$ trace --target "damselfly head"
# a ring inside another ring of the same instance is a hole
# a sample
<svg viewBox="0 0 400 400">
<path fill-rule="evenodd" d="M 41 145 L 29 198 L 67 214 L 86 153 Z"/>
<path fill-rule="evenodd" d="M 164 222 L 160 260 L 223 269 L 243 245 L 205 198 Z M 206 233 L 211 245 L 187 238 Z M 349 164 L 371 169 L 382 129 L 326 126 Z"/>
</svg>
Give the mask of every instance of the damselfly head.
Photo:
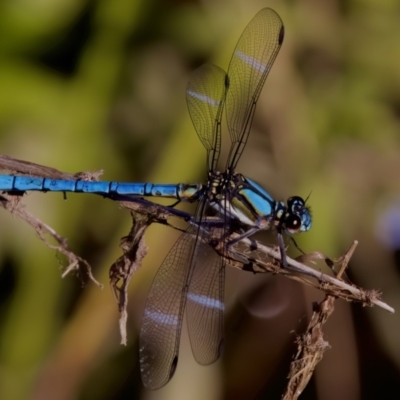
<svg viewBox="0 0 400 400">
<path fill-rule="evenodd" d="M 312 221 L 310 209 L 302 198 L 298 196 L 294 196 L 289 198 L 287 202 L 287 211 L 285 215 L 284 225 L 287 232 L 291 234 L 307 231 L 311 228 Z"/>
</svg>

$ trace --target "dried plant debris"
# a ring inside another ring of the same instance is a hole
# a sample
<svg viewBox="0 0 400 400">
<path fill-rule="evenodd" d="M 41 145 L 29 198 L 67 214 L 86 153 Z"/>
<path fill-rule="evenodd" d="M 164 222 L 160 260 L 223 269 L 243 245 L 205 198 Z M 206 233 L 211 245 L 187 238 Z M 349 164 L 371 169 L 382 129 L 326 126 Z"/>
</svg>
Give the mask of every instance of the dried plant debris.
<svg viewBox="0 0 400 400">
<path fill-rule="evenodd" d="M 120 314 L 120 322 L 119 320 L 121 339 L 121 344 L 127 345 L 127 335 L 126 330 L 128 298 L 128 287 L 131 279 L 140 267 L 143 259 L 146 255 L 148 250 L 144 240 L 144 234 L 149 224 L 149 220 L 146 216 L 132 213 L 133 224 L 130 232 L 126 237 L 122 238 L 120 246 L 123 251 L 123 255 L 116 261 L 112 265 L 109 272 L 110 284 L 117 302 Z"/>
<path fill-rule="evenodd" d="M 23 175 L 34 176 L 39 177 L 61 179 L 72 179 L 93 180 L 97 180 L 103 171 L 87 172 L 80 172 L 75 174 L 71 174 L 60 171 L 54 168 L 45 166 L 38 164 L 26 161 L 20 160 L 4 155 L 0 155 L 0 169 L 11 173 L 15 173 Z"/>
<path fill-rule="evenodd" d="M 289 379 L 287 386 L 285 395 L 283 397 L 284 400 L 294 400 L 299 397 L 307 385 L 317 365 L 322 358 L 325 351 L 330 348 L 329 343 L 324 340 L 323 331 L 323 327 L 327 320 L 334 310 L 334 303 L 336 299 L 336 295 L 327 294 L 324 300 L 320 304 L 315 304 L 311 319 L 305 333 L 297 338 L 297 352 L 293 358 L 290 368 Z M 340 279 L 348 265 L 358 243 L 355 241 L 346 254 L 341 259 L 341 266 L 336 278 Z"/>
<path fill-rule="evenodd" d="M 21 200 L 21 196 L 10 195 L 3 192 L 0 196 L 0 205 L 12 214 L 23 220 L 31 226 L 46 246 L 62 254 L 66 257 L 68 264 L 63 269 L 62 277 L 64 277 L 71 272 L 75 271 L 86 276 L 102 289 L 103 285 L 98 282 L 93 275 L 91 268 L 88 262 L 71 251 L 67 243 L 67 239 L 58 234 L 55 230 L 45 223 L 25 210 L 23 202 Z M 52 244 L 51 240 L 55 241 L 56 244 Z"/>
<path fill-rule="evenodd" d="M 378 306 L 394 314 L 394 309 L 382 301 L 379 292 L 375 290 L 367 290 L 360 288 L 356 285 L 347 283 L 342 280 L 319 271 L 288 257 L 287 256 L 288 269 L 281 268 L 279 250 L 275 247 L 269 247 L 247 239 L 243 239 L 240 244 L 247 246 L 247 250 L 239 249 L 236 245 L 229 249 L 229 253 L 230 257 L 240 262 L 232 265 L 238 268 L 252 271 L 255 273 L 263 273 L 268 272 L 283 275 L 290 279 L 295 280 L 323 291 L 327 294 L 332 295 L 347 301 L 359 302 L 366 306 Z M 257 245 L 257 250 L 253 251 L 255 242 Z M 356 246 L 358 242 L 354 242 L 352 246 Z"/>
<path fill-rule="evenodd" d="M 204 243 L 209 245 L 232 267 L 255 273 L 266 273 L 279 274 L 325 292 L 325 299 L 313 307 L 313 313 L 306 332 L 297 338 L 297 351 L 292 360 L 286 392 L 283 398 L 286 400 L 297 399 L 306 386 L 329 344 L 324 340 L 322 328 L 334 309 L 334 303 L 337 298 L 353 302 L 358 302 L 365 306 L 377 306 L 393 313 L 394 309 L 381 300 L 381 294 L 375 290 L 365 290 L 349 282 L 344 272 L 357 245 L 356 241 L 344 256 L 333 260 L 318 251 L 308 254 L 303 253 L 296 259 L 287 258 L 288 268 L 281 268 L 280 252 L 277 246 L 266 246 L 248 238 L 236 241 L 239 235 L 234 227 L 223 242 L 215 243 L 214 237 L 222 237 L 218 232 L 220 225 L 217 217 L 207 217 L 204 227 L 210 231 L 206 236 L 209 241 Z M 179 218 L 190 224 L 197 225 L 191 215 L 173 208 L 159 205 L 138 197 L 113 195 L 112 199 L 122 207 L 130 211 L 132 218 L 132 227 L 127 236 L 121 239 L 121 247 L 123 254 L 112 265 L 109 272 L 110 282 L 120 313 L 119 321 L 122 345 L 127 343 L 126 325 L 127 321 L 128 289 L 130 281 L 141 266 L 142 262 L 148 251 L 144 238 L 145 230 L 153 223 L 162 224 L 183 231 L 171 223 L 172 218 Z M 62 272 L 63 277 L 73 271 L 84 274 L 98 286 L 103 287 L 95 278 L 87 261 L 72 252 L 68 247 L 67 240 L 46 224 L 26 211 L 22 200 L 24 193 L 20 192 L 15 193 L 3 192 L 0 196 L 0 204 L 4 209 L 28 223 L 45 245 L 65 256 L 69 262 Z M 62 179 L 97 180 L 103 171 L 68 174 L 54 169 L 0 155 L 0 169 L 35 176 Z M 334 277 L 307 266 L 305 263 L 315 263 L 322 259 L 333 272 Z M 226 243 L 236 243 L 230 247 Z"/>
</svg>

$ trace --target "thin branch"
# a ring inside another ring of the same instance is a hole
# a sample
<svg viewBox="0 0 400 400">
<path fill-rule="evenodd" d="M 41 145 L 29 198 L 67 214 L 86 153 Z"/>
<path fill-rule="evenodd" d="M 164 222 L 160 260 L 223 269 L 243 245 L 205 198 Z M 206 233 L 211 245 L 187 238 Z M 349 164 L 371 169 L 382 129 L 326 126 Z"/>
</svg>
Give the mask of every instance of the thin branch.
<svg viewBox="0 0 400 400">
<path fill-rule="evenodd" d="M 396 312 L 393 308 L 381 300 L 381 294 L 376 290 L 367 290 L 353 284 L 349 284 L 332 276 L 328 275 L 288 257 L 288 269 L 281 268 L 279 263 L 271 262 L 274 260 L 280 262 L 280 254 L 278 249 L 266 246 L 248 239 L 245 239 L 240 242 L 246 245 L 246 253 L 235 248 L 228 251 L 234 260 L 240 260 L 240 264 L 230 264 L 238 269 L 249 269 L 256 273 L 260 273 L 269 272 L 275 274 L 280 274 L 292 279 L 321 290 L 328 294 L 341 298 L 347 301 L 360 302 L 365 306 L 377 306 L 392 313 Z M 256 257 L 251 255 L 253 246 L 256 246 Z M 267 255 L 269 259 L 265 261 Z M 343 266 L 344 259 L 341 263 Z"/>
<path fill-rule="evenodd" d="M 72 180 L 77 180 L 79 179 L 91 181 L 93 180 L 97 180 L 103 171 L 101 170 L 93 172 L 80 172 L 73 174 L 63 172 L 51 167 L 44 166 L 39 164 L 17 159 L 9 156 L 0 154 L 0 170 L 4 170 L 12 173 L 31 176 L 48 178 Z"/>
<path fill-rule="evenodd" d="M 322 360 L 324 352 L 330 348 L 329 343 L 324 340 L 323 332 L 322 328 L 334 310 L 334 304 L 336 296 L 330 295 L 326 295 L 325 299 L 319 304 L 314 306 L 314 311 L 306 331 L 301 336 L 297 338 L 297 351 L 291 363 L 288 384 L 282 400 L 296 400 L 301 394 L 307 385 L 318 363 Z M 340 270 L 336 277 L 340 279 L 348 265 L 358 243 L 356 240 L 342 259 Z"/>
<path fill-rule="evenodd" d="M 71 251 L 68 246 L 67 239 L 58 234 L 55 230 L 25 210 L 20 196 L 9 195 L 5 193 L 0 195 L 0 206 L 1 206 L 12 214 L 20 218 L 30 225 L 38 236 L 44 243 L 48 247 L 64 255 L 68 261 L 68 265 L 64 269 L 62 276 L 63 278 L 72 271 L 80 271 L 80 267 L 84 266 L 85 272 L 90 280 L 103 289 L 103 285 L 96 280 L 92 273 L 91 267 L 88 262 Z M 56 245 L 52 244 L 48 239 L 48 237 L 52 238 L 58 244 Z"/>
<path fill-rule="evenodd" d="M 227 247 L 227 243 L 235 242 L 240 235 L 236 232 L 237 228 L 232 225 L 230 235 L 220 241 L 222 221 L 215 217 L 208 217 L 203 220 L 201 229 L 209 231 L 203 237 L 208 238 L 206 243 L 212 246 L 230 266 L 255 273 L 268 273 L 279 274 L 325 292 L 326 296 L 322 302 L 314 307 L 314 311 L 306 332 L 297 339 L 298 350 L 292 361 L 287 389 L 283 400 L 296 400 L 308 383 L 318 362 L 322 359 L 324 351 L 330 346 L 323 338 L 322 328 L 334 309 L 334 301 L 338 298 L 348 301 L 359 302 L 364 306 L 378 306 L 394 314 L 394 309 L 381 300 L 381 294 L 375 290 L 367 290 L 339 279 L 345 276 L 345 270 L 358 242 L 354 242 L 348 252 L 335 262 L 341 266 L 335 278 L 307 266 L 303 262 L 314 262 L 319 259 L 324 260 L 331 268 L 335 264 L 321 253 L 302 254 L 297 260 L 287 257 L 288 268 L 281 268 L 279 248 L 265 246 L 248 238 L 242 239 L 234 245 Z M 113 195 L 101 195 L 116 201 L 122 207 L 127 209 L 132 213 L 133 224 L 129 234 L 120 241 L 123 254 L 110 268 L 110 281 L 120 312 L 120 322 L 121 342 L 126 345 L 127 339 L 126 331 L 128 296 L 128 287 L 131 279 L 140 266 L 148 250 L 144 241 L 144 235 L 147 228 L 153 223 L 162 224 L 183 231 L 170 223 L 171 218 L 179 218 L 190 224 L 197 224 L 190 214 L 171 208 L 159 205 L 138 197 Z M 3 193 L 0 197 L 0 205 L 32 226 L 39 237 L 47 246 L 65 255 L 69 262 L 62 276 L 79 269 L 83 265 L 87 274 L 97 285 L 101 286 L 93 276 L 89 264 L 70 250 L 67 245 L 67 240 L 50 227 L 25 211 L 21 201 L 22 195 Z M 0 168 L 27 175 L 63 179 L 97 180 L 102 171 L 91 173 L 66 174 L 54 169 L 0 155 Z M 48 235 L 59 244 L 53 246 L 47 239 Z"/>
<path fill-rule="evenodd" d="M 148 250 L 144 240 L 144 234 L 150 222 L 146 216 L 132 213 L 133 224 L 130 232 L 127 237 L 122 238 L 120 246 L 124 253 L 110 268 L 109 274 L 110 280 L 110 284 L 117 302 L 120 314 L 120 318 L 119 322 L 121 338 L 121 344 L 127 345 L 127 334 L 126 327 L 128 315 L 127 311 L 128 301 L 128 287 L 131 279 L 141 266 L 142 261 L 146 255 Z"/>
</svg>

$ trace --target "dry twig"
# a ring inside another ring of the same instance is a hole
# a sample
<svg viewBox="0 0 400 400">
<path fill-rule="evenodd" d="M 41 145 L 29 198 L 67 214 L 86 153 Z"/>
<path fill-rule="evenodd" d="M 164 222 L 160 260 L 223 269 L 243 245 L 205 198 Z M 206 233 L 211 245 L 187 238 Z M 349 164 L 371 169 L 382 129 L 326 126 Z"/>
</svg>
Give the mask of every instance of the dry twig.
<svg viewBox="0 0 400 400">
<path fill-rule="evenodd" d="M 279 249 L 262 245 L 247 238 L 224 250 L 225 244 L 239 235 L 234 232 L 216 247 L 211 239 L 214 232 L 210 232 L 210 244 L 221 256 L 226 258 L 227 264 L 233 267 L 258 273 L 269 272 L 275 274 L 280 274 L 325 292 L 326 298 L 319 304 L 314 306 L 314 311 L 306 332 L 297 339 L 298 350 L 292 361 L 286 393 L 283 398 L 287 400 L 297 399 L 309 381 L 317 364 L 322 358 L 329 345 L 323 338 L 322 328 L 334 309 L 334 302 L 336 298 L 354 302 L 359 302 L 364 306 L 377 306 L 393 313 L 394 309 L 382 301 L 377 290 L 366 290 L 340 280 L 358 243 L 354 243 L 346 254 L 337 261 L 341 266 L 339 273 L 333 277 L 309 267 L 300 261 L 313 261 L 317 259 L 329 260 L 321 253 L 302 255 L 297 261 L 287 257 L 288 269 L 281 268 Z M 131 212 L 133 223 L 130 233 L 120 241 L 123 254 L 110 268 L 110 284 L 114 292 L 120 313 L 120 322 L 121 342 L 125 345 L 127 341 L 126 332 L 128 293 L 129 282 L 141 265 L 143 259 L 148 252 L 144 240 L 144 233 L 153 222 L 167 225 L 179 230 L 168 221 L 173 217 L 178 217 L 189 223 L 195 223 L 189 214 L 150 202 L 141 198 L 125 196 L 118 197 L 114 196 L 112 199 Z M 32 226 L 39 237 L 47 246 L 65 255 L 70 263 L 61 275 L 64 276 L 83 265 L 87 274 L 97 285 L 102 286 L 93 276 L 89 264 L 70 250 L 67 245 L 67 241 L 50 227 L 24 210 L 20 194 L 1 193 L 0 198 L 0 205 L 8 211 L 22 219 Z M 0 155 L 0 168 L 21 174 L 62 179 L 97 180 L 101 172 L 89 173 L 67 174 L 54 169 Z M 48 235 L 58 243 L 54 246 L 47 240 Z M 214 230 L 211 224 L 204 229 Z"/>
<path fill-rule="evenodd" d="M 284 400 L 295 400 L 300 396 L 311 378 L 316 366 L 321 360 L 325 351 L 330 348 L 329 343 L 324 340 L 323 333 L 323 326 L 334 311 L 334 304 L 336 296 L 327 293 L 325 298 L 321 303 L 314 305 L 314 310 L 306 332 L 297 338 L 297 352 L 292 360 L 290 368 L 289 379 L 285 393 L 283 397 Z M 355 241 L 343 258 L 340 270 L 336 277 L 340 279 L 343 274 L 358 243 Z"/>
</svg>

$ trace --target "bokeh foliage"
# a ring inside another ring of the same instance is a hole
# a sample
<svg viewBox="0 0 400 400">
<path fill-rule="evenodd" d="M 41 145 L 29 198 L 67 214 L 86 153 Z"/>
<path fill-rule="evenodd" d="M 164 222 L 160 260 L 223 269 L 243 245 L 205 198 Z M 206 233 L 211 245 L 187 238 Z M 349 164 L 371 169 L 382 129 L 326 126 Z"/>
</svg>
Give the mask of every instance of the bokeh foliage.
<svg viewBox="0 0 400 400">
<path fill-rule="evenodd" d="M 254 121 L 252 135 L 238 168 L 256 180 L 279 199 L 295 194 L 310 196 L 314 220 L 313 230 L 298 239 L 304 251 L 321 251 L 332 257 L 342 254 L 354 238 L 361 242 L 348 275 L 361 286 L 383 290 L 385 301 L 400 309 L 400 286 L 397 239 L 400 194 L 400 5 L 397 1 L 359 0 L 344 1 L 154 0 L 42 1 L 8 0 L 0 4 L 0 152 L 69 172 L 104 169 L 103 179 L 167 182 L 192 182 L 204 179 L 205 156 L 185 108 L 185 87 L 192 70 L 207 60 L 226 68 L 236 41 L 246 24 L 261 7 L 273 7 L 284 21 L 286 32 L 284 44 L 262 93 Z M 146 238 L 150 250 L 142 269 L 132 281 L 130 305 L 130 347 L 119 347 L 117 308 L 109 288 L 102 291 L 90 283 L 83 288 L 74 276 L 61 280 L 57 255 L 43 245 L 28 226 L 2 211 L 0 237 L 0 399 L 94 399 L 161 398 L 165 399 L 278 398 L 284 384 L 296 329 L 299 333 L 310 315 L 311 302 L 322 299 L 322 294 L 274 277 L 251 276 L 243 272 L 229 271 L 227 282 L 227 348 L 222 361 L 208 367 L 197 366 L 191 356 L 187 336 L 183 334 L 182 352 L 176 376 L 166 388 L 150 394 L 140 387 L 137 338 L 144 302 L 153 274 L 177 236 L 167 228 L 152 226 Z M 398 392 L 400 360 L 399 318 L 377 309 L 364 309 L 340 302 L 325 335 L 332 345 L 303 398 L 384 398 L 382 391 Z M 119 241 L 129 230 L 130 216 L 111 202 L 91 195 L 69 195 L 67 202 L 58 194 L 30 194 L 25 200 L 28 209 L 69 239 L 71 248 L 92 263 L 97 278 L 107 285 L 109 265 L 120 255 Z"/>
</svg>

